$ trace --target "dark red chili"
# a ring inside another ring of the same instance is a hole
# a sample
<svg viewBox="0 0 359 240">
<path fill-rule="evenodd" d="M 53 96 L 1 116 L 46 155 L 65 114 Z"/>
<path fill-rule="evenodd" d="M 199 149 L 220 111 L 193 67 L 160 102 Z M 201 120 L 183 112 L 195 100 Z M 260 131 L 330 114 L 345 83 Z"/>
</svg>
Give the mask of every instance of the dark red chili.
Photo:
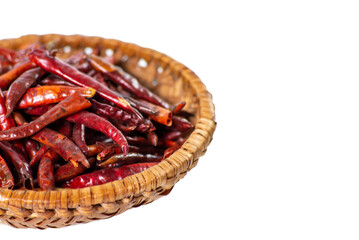
<svg viewBox="0 0 359 240">
<path fill-rule="evenodd" d="M 139 173 L 157 164 L 158 163 L 136 163 L 138 164 L 125 165 L 119 168 L 110 168 L 98 170 L 93 172 L 78 176 L 72 179 L 65 182 L 62 186 L 64 188 L 75 188 L 73 189 L 88 187 L 98 185 L 117 180 L 120 180 L 126 177 L 134 174 Z"/>
<path fill-rule="evenodd" d="M 25 72 L 14 81 L 10 86 L 7 92 L 7 95 L 5 103 L 6 111 L 6 116 L 8 117 L 12 112 L 14 108 L 17 103 L 25 93 L 44 73 L 42 69 L 40 68 L 35 68 L 29 70 Z"/>
<path fill-rule="evenodd" d="M 42 157 L 39 164 L 38 171 L 38 183 L 42 191 L 43 190 L 54 190 L 55 188 L 54 163 L 61 157 L 56 153 L 56 152 L 51 149 L 49 149 Z"/>
<path fill-rule="evenodd" d="M 70 122 L 82 124 L 89 128 L 99 131 L 106 135 L 115 141 L 122 148 L 123 152 L 126 156 L 129 150 L 128 144 L 126 139 L 120 130 L 119 130 L 108 121 L 105 119 L 93 113 L 91 113 L 86 111 L 82 111 L 77 113 L 76 113 L 66 118 Z"/>
</svg>

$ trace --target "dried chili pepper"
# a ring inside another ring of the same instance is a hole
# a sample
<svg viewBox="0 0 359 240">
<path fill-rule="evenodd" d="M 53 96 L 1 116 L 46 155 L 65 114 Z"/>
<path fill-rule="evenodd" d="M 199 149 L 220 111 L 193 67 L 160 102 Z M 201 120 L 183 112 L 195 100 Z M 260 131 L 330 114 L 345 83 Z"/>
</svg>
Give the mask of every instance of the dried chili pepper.
<svg viewBox="0 0 359 240">
<path fill-rule="evenodd" d="M 47 112 L 28 124 L 15 127 L 5 131 L 0 131 L 0 141 L 9 140 L 14 140 L 19 139 L 30 136 L 36 133 L 45 127 L 49 124 L 55 121 L 60 118 L 65 117 L 74 113 L 82 110 L 87 108 L 91 106 L 91 103 L 86 99 L 82 97 L 78 94 L 74 93 L 62 101 L 52 108 Z"/>
<path fill-rule="evenodd" d="M 65 80 L 64 80 L 56 75 L 51 74 L 41 80 L 40 83 L 42 85 L 55 85 L 72 86 L 77 86 L 73 84 Z"/>
<path fill-rule="evenodd" d="M 44 86 L 36 87 L 28 89 L 21 99 L 17 105 L 17 109 L 22 109 L 31 107 L 35 107 L 59 102 L 63 100 L 67 97 L 77 92 L 81 96 L 90 98 L 94 96 L 96 92 L 94 89 L 90 88 L 63 86 L 54 85 L 52 86 Z"/>
<path fill-rule="evenodd" d="M 60 157 L 56 152 L 50 149 L 42 156 L 42 157 L 39 164 L 38 171 L 38 183 L 42 191 L 43 190 L 54 190 L 55 188 L 54 164 Z"/>
<path fill-rule="evenodd" d="M 15 51 L 10 49 L 0 47 L 0 56 L 4 57 L 5 59 L 13 64 L 14 64 L 18 62 L 20 58 L 18 52 Z"/>
<path fill-rule="evenodd" d="M 100 163 L 99 164 L 100 167 L 110 164 L 116 163 L 120 163 L 123 165 L 138 163 L 153 162 L 160 162 L 163 158 L 163 156 L 161 155 L 146 154 L 138 153 L 130 153 L 126 155 L 126 156 L 122 154 L 117 154 L 112 156 L 106 160 Z"/>
<path fill-rule="evenodd" d="M 31 159 L 29 164 L 31 165 L 29 166 L 35 166 L 40 160 L 44 154 L 48 151 L 50 147 L 46 145 L 41 145 L 41 147 L 39 149 Z"/>
<path fill-rule="evenodd" d="M 126 177 L 134 174 L 139 173 L 157 164 L 158 163 L 136 163 L 138 164 L 125 165 L 119 168 L 110 168 L 98 170 L 93 172 L 78 176 L 72 179 L 65 182 L 62 186 L 64 188 L 75 188 L 73 189 L 88 187 L 98 185 L 117 180 L 120 180 Z"/>
<path fill-rule="evenodd" d="M 142 85 L 134 78 L 125 78 L 118 70 L 114 65 L 108 62 L 102 58 L 98 56 L 93 55 L 89 55 L 88 58 L 91 64 L 96 70 L 101 72 L 115 83 L 120 85 L 124 89 L 130 92 L 139 98 L 144 99 L 150 102 L 161 106 L 165 108 L 170 109 L 171 108 L 170 104 L 165 101 Z"/>
<path fill-rule="evenodd" d="M 63 165 L 62 165 L 56 169 L 55 174 L 55 182 L 57 183 L 72 179 L 73 178 L 81 174 L 89 168 L 83 167 L 85 166 L 80 165 L 77 167 L 70 163 L 68 163 Z M 90 166 L 94 165 L 95 161 L 95 157 L 94 159 L 93 157 L 88 159 Z"/>
<path fill-rule="evenodd" d="M 0 88 L 0 130 L 2 131 L 10 129 L 10 128 L 15 126 L 15 123 L 11 117 L 7 117 L 6 115 L 5 100 L 2 90 Z"/>
<path fill-rule="evenodd" d="M 14 182 L 14 178 L 6 162 L 3 158 L 4 157 L 0 156 L 0 188 L 11 188 L 13 187 L 15 183 Z"/>
<path fill-rule="evenodd" d="M 140 116 L 131 108 L 130 104 L 117 93 L 85 74 L 63 61 L 55 57 L 50 57 L 46 51 L 40 49 L 36 49 L 28 53 L 30 60 L 40 67 L 47 71 L 57 75 L 79 86 L 85 87 L 89 87 L 95 89 L 100 96 L 112 102 L 121 108 L 137 115 L 137 117 L 142 118 L 142 116 Z"/>
<path fill-rule="evenodd" d="M 76 123 L 73 128 L 72 136 L 72 140 L 76 143 L 86 156 L 88 155 L 88 147 L 86 143 L 85 132 L 85 125 L 77 123 Z"/>
<path fill-rule="evenodd" d="M 34 182 L 31 170 L 29 165 L 22 154 L 18 153 L 9 142 L 3 141 L 1 142 L 0 143 L 0 148 L 11 160 L 17 172 L 21 182 L 24 187 L 28 189 L 32 189 L 34 185 Z"/>
<path fill-rule="evenodd" d="M 108 121 L 105 119 L 93 113 L 88 112 L 84 111 L 83 111 L 76 113 L 66 118 L 70 122 L 82 124 L 89 128 L 99 131 L 106 135 L 115 141 L 122 149 L 125 156 L 128 152 L 128 144 L 126 139 L 120 130 L 119 130 Z"/>
<path fill-rule="evenodd" d="M 36 81 L 39 78 L 44 74 L 43 70 L 40 68 L 35 68 L 29 70 L 25 72 L 16 79 L 10 86 L 7 92 L 7 95 L 5 103 L 6 111 L 6 116 L 8 117 L 12 112 L 14 108 L 17 103 L 25 93 Z"/>
<path fill-rule="evenodd" d="M 82 152 L 80 148 L 67 137 L 57 132 L 47 128 L 44 128 L 39 132 L 32 136 L 33 139 L 43 144 L 48 146 L 56 152 L 63 158 L 68 161 L 72 163 L 77 167 L 79 162 L 86 167 L 90 167 L 90 166 L 85 156 Z"/>
<path fill-rule="evenodd" d="M 7 87 L 18 77 L 26 71 L 30 69 L 34 68 L 37 66 L 35 64 L 28 60 L 27 60 L 18 64 L 13 68 L 0 76 L 0 88 L 3 89 Z"/>
</svg>

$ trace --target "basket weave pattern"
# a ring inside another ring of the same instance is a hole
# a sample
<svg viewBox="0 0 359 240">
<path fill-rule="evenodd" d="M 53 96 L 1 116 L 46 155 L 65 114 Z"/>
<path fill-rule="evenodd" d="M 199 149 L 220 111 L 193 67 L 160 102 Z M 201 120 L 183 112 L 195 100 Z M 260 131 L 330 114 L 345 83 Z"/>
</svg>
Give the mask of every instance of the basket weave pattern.
<svg viewBox="0 0 359 240">
<path fill-rule="evenodd" d="M 112 217 L 134 207 L 149 203 L 169 193 L 177 181 L 184 177 L 188 171 L 195 167 L 200 156 L 204 154 L 212 138 L 216 125 L 214 118 L 215 114 L 211 95 L 196 74 L 182 64 L 163 54 L 153 50 L 117 40 L 77 35 L 62 35 L 51 34 L 47 35 L 28 35 L 15 39 L 0 40 L 0 46 L 12 49 L 18 49 L 27 44 L 37 42 L 46 43 L 55 41 L 59 50 L 58 57 L 66 57 L 78 51 L 99 49 L 100 55 L 113 54 L 115 61 L 131 74 L 138 78 L 140 82 L 170 102 L 174 103 L 181 99 L 187 102 L 185 110 L 193 113 L 195 117 L 191 120 L 195 125 L 195 129 L 180 149 L 157 165 L 148 169 L 141 173 L 133 175 L 122 180 L 112 182 L 97 186 L 80 189 L 58 189 L 51 191 L 19 190 L 0 189 L 0 221 L 18 228 L 50 228 L 62 227 L 78 223 L 85 223 L 90 221 Z"/>
</svg>

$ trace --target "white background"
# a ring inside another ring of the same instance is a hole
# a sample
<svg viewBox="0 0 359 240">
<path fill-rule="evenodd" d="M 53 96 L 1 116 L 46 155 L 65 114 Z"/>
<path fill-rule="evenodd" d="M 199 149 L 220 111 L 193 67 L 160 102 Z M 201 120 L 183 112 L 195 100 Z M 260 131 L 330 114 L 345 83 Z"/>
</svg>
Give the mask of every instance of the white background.
<svg viewBox="0 0 359 240">
<path fill-rule="evenodd" d="M 212 94 L 216 107 L 217 130 L 207 152 L 192 171 L 176 185 L 171 194 L 148 205 L 133 209 L 113 218 L 59 229 L 39 230 L 18 230 L 0 224 L 1 236 L 9 235 L 6 239 L 240 239 L 359 239 L 359 116 L 358 112 L 359 100 L 358 70 L 359 62 L 359 9 L 355 1 L 202 1 L 82 1 L 52 1 L 2 2 L 0 14 L 0 38 L 18 37 L 25 34 L 42 34 L 51 33 L 96 35 L 131 42 L 163 52 L 186 65 L 198 74 Z"/>
</svg>

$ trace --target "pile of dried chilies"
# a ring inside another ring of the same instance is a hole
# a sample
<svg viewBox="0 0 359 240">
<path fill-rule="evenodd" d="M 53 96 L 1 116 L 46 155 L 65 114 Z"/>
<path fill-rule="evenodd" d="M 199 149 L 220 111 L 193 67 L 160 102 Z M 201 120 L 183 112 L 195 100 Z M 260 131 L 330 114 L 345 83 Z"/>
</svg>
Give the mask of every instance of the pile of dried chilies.
<svg viewBox="0 0 359 240">
<path fill-rule="evenodd" d="M 0 47 L 0 187 L 14 189 L 32 189 L 51 190 L 57 187 L 68 188 L 79 188 L 101 184 L 120 179 L 147 169 L 169 156 L 182 145 L 189 133 L 193 130 L 193 126 L 187 118 L 188 114 L 182 110 L 184 102 L 172 105 L 140 84 L 136 79 L 127 74 L 114 63 L 112 57 L 99 57 L 94 53 L 90 55 L 79 52 L 66 59 L 56 58 L 56 50 L 47 50 L 45 46 L 40 44 L 34 44 L 17 51 Z"/>
</svg>

